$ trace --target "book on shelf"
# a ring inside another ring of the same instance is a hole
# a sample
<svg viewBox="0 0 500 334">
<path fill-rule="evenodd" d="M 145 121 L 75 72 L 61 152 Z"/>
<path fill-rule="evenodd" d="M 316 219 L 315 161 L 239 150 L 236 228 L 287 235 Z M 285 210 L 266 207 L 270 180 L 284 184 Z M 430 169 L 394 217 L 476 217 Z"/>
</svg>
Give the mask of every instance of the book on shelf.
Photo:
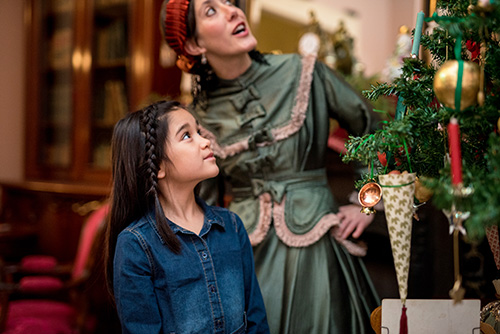
<svg viewBox="0 0 500 334">
<path fill-rule="evenodd" d="M 105 83 L 104 106 L 104 110 L 100 124 L 104 126 L 112 126 L 127 113 L 128 108 L 125 87 L 123 81 L 117 80 L 109 80 Z"/>
<path fill-rule="evenodd" d="M 67 69 L 71 67 L 72 44 L 73 34 L 71 28 L 63 28 L 55 31 L 51 38 L 49 42 L 49 53 L 48 51 L 49 67 L 55 70 Z"/>
<path fill-rule="evenodd" d="M 51 0 L 50 4 L 51 10 L 52 13 L 57 14 L 68 14 L 72 12 L 74 7 L 74 1 L 72 0 Z"/>
<path fill-rule="evenodd" d="M 55 126 L 62 127 L 67 127 L 71 126 L 72 116 L 72 88 L 70 85 L 61 84 L 57 85 L 54 85 L 49 89 L 48 94 L 49 103 L 48 104 L 48 117 L 47 121 L 51 124 Z"/>
<path fill-rule="evenodd" d="M 116 62 L 125 60 L 127 56 L 127 44 L 126 23 L 124 19 L 118 19 L 120 20 L 115 20 L 106 26 L 98 30 L 96 37 L 97 39 L 96 44 L 97 48 L 96 53 L 97 63 L 100 65 L 106 65 L 116 63 Z"/>
<path fill-rule="evenodd" d="M 99 6 L 106 6 L 117 5 L 126 4 L 130 1 L 128 0 L 96 0 L 96 5 Z"/>
<path fill-rule="evenodd" d="M 92 155 L 93 162 L 93 166 L 99 168 L 107 168 L 111 166 L 111 145 L 108 143 L 101 143 L 93 149 L 93 157 Z"/>
<path fill-rule="evenodd" d="M 70 165 L 71 159 L 71 147 L 69 139 L 67 142 L 59 143 L 48 144 L 45 149 L 44 162 L 53 166 L 66 167 Z"/>
</svg>

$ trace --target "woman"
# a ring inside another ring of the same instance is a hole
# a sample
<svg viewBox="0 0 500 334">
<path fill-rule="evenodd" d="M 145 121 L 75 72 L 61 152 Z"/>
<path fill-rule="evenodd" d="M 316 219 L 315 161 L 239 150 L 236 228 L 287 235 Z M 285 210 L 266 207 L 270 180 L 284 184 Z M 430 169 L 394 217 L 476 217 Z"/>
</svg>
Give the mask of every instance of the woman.
<svg viewBox="0 0 500 334">
<path fill-rule="evenodd" d="M 341 125 L 357 136 L 370 131 L 373 125 L 370 106 L 336 75 L 323 64 L 310 57 L 301 58 L 297 55 L 263 55 L 255 51 L 256 41 L 250 30 L 244 13 L 229 1 L 215 0 L 170 0 L 163 3 L 161 21 L 166 41 L 178 54 L 178 67 L 195 75 L 193 109 L 200 122 L 204 136 L 211 139 L 213 149 L 233 198 L 229 207 L 242 218 L 253 245 L 257 276 L 261 287 L 272 333 L 370 333 L 369 314 L 380 303 L 361 259 L 354 255 L 362 255 L 364 250 L 347 238 L 350 234 L 357 239 L 372 218 L 359 213 L 359 207 L 348 206 L 339 210 L 328 186 L 325 163 L 330 117 L 337 119 Z"/>
<path fill-rule="evenodd" d="M 208 140 L 201 136 L 195 118 L 177 103 L 162 101 L 130 114 L 118 122 L 114 130 L 112 144 L 113 166 L 113 183 L 110 219 L 107 230 L 107 280 L 109 288 L 115 300 L 123 334 L 184 333 L 269 333 L 264 305 L 255 274 L 251 245 L 240 218 L 226 209 L 209 206 L 195 195 L 194 188 L 200 181 L 216 176 L 219 171 Z"/>
</svg>

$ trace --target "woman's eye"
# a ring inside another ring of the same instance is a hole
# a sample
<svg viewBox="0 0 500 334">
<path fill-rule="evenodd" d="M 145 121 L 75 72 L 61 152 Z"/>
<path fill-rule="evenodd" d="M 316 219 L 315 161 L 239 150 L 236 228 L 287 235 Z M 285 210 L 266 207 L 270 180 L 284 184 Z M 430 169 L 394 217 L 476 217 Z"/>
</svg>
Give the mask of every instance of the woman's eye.
<svg viewBox="0 0 500 334">
<path fill-rule="evenodd" d="M 206 13 L 207 16 L 210 16 L 215 14 L 215 9 L 211 7 L 209 8 L 207 8 Z"/>
</svg>

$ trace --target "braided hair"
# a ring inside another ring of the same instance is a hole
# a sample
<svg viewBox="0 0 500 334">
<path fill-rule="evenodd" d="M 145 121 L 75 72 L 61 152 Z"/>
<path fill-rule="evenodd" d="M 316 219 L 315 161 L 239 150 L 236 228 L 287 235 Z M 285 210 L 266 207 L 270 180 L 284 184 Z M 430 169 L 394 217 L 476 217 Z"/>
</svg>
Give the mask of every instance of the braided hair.
<svg viewBox="0 0 500 334">
<path fill-rule="evenodd" d="M 180 252 L 180 243 L 176 236 L 169 226 L 159 199 L 158 178 L 161 163 L 168 160 L 165 148 L 168 131 L 168 113 L 179 108 L 180 104 L 175 101 L 160 101 L 138 111 L 129 114 L 115 124 L 112 140 L 112 183 L 110 215 L 106 230 L 106 279 L 109 291 L 113 296 L 113 262 L 118 235 L 130 224 L 153 211 L 155 215 L 156 225 L 160 235 L 171 251 L 176 253 Z"/>
</svg>

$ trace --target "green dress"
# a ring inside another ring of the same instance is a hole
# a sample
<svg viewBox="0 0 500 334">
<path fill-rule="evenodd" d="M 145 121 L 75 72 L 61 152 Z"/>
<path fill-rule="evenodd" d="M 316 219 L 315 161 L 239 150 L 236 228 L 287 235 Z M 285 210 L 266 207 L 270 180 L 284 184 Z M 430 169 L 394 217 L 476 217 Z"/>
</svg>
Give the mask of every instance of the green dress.
<svg viewBox="0 0 500 334">
<path fill-rule="evenodd" d="M 233 199 L 228 207 L 242 218 L 253 246 L 257 275 L 267 311 L 271 333 L 372 333 L 369 318 L 371 311 L 380 304 L 378 297 L 360 257 L 366 250 L 353 242 L 340 240 L 336 234 L 339 221 L 336 215 L 338 208 L 328 184 L 325 166 L 325 155 L 329 130 L 329 118 L 334 118 L 352 134 L 361 135 L 374 128 L 369 105 L 324 64 L 312 58 L 292 55 L 265 55 L 266 65 L 255 61 L 243 75 L 233 80 L 220 80 L 216 88 L 207 92 L 207 103 L 196 107 L 194 112 L 202 127 L 202 134 L 210 139 L 226 185 L 230 186 Z"/>
</svg>

